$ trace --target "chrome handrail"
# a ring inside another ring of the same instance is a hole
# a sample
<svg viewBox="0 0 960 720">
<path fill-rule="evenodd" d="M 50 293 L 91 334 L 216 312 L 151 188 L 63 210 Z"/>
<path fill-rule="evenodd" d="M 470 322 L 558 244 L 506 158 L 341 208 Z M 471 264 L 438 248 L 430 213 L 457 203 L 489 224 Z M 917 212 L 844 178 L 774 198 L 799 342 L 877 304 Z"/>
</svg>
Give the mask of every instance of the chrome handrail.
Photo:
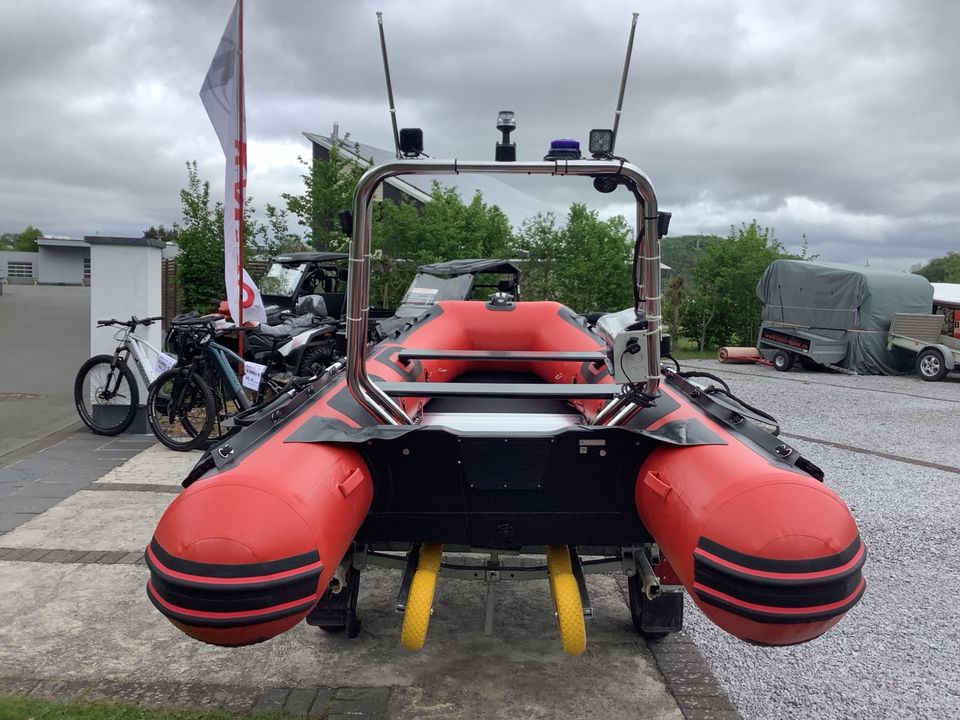
<svg viewBox="0 0 960 720">
<path fill-rule="evenodd" d="M 657 199 L 652 183 L 641 170 L 632 164 L 615 160 L 587 160 L 512 162 L 417 159 L 392 161 L 369 169 L 360 179 L 355 190 L 353 204 L 354 228 L 350 246 L 347 297 L 347 386 L 356 401 L 382 423 L 395 425 L 410 424 L 411 419 L 398 404 L 371 381 L 366 371 L 367 340 L 369 327 L 370 271 L 372 215 L 370 205 L 376 190 L 387 178 L 412 174 L 442 175 L 504 173 L 534 175 L 575 175 L 580 176 L 621 175 L 633 181 L 643 201 L 636 204 L 636 229 L 644 228 L 640 262 L 634 282 L 638 284 L 647 320 L 647 378 L 642 388 L 647 396 L 656 396 L 660 381 L 660 273 Z M 625 396 L 609 402 L 594 419 L 594 424 L 615 424 L 633 402 Z"/>
</svg>

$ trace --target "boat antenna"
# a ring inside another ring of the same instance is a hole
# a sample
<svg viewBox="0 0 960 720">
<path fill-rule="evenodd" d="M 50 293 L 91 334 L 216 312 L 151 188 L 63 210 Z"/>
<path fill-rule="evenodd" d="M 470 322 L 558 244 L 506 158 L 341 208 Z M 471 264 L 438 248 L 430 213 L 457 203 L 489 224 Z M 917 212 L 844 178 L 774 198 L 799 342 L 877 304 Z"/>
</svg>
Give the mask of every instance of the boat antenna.
<svg viewBox="0 0 960 720">
<path fill-rule="evenodd" d="M 401 157 L 399 132 L 393 95 L 384 31 L 383 27 L 382 12 L 378 11 L 376 13 L 378 23 L 384 70 L 385 74 L 390 114 L 395 145 L 396 157 Z M 632 41 L 632 32 L 631 34 L 631 43 Z"/>
<path fill-rule="evenodd" d="M 635 12 L 632 15 L 632 23 L 626 53 L 621 80 L 617 105 L 614 116 L 614 120 L 612 132 L 611 153 L 615 147 L 625 91 L 626 83 L 631 59 L 636 27 L 639 13 Z"/>
</svg>

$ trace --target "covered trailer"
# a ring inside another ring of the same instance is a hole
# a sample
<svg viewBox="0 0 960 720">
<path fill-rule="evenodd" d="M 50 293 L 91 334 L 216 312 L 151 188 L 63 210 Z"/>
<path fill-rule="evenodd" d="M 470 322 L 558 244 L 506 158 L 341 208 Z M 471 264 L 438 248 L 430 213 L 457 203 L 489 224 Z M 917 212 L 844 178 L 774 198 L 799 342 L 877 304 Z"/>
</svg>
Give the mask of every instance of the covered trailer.
<svg viewBox="0 0 960 720">
<path fill-rule="evenodd" d="M 758 348 L 779 370 L 788 370 L 796 359 L 839 367 L 866 374 L 899 374 L 912 372 L 914 361 L 911 355 L 895 347 L 888 349 L 887 335 L 894 313 L 931 313 L 934 288 L 925 278 L 914 274 L 883 271 L 847 265 L 796 260 L 777 260 L 766 269 L 758 284 L 757 292 L 763 306 Z"/>
</svg>

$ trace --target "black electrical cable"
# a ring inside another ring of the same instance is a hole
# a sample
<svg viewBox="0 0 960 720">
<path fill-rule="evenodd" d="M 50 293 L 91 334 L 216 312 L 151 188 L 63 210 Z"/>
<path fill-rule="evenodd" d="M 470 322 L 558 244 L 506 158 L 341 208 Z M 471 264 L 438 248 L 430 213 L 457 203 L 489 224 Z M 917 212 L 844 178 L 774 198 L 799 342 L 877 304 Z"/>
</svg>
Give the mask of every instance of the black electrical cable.
<svg viewBox="0 0 960 720">
<path fill-rule="evenodd" d="M 621 353 L 618 359 L 618 363 L 622 374 L 627 378 L 628 382 L 621 387 L 626 397 L 632 402 L 644 408 L 655 407 L 656 400 L 660 395 L 659 391 L 655 396 L 648 395 L 639 389 L 639 384 L 631 380 L 626 372 L 622 363 L 623 356 L 629 352 L 625 349 Z"/>
<path fill-rule="evenodd" d="M 772 425 L 775 429 L 770 433 L 775 436 L 779 436 L 781 429 L 779 423 L 774 416 L 753 406 L 737 397 L 730 392 L 719 388 L 713 388 L 708 390 L 708 394 L 720 394 L 728 397 L 748 411 L 758 416 L 756 419 L 762 422 L 765 421 Z"/>
<path fill-rule="evenodd" d="M 729 393 L 730 389 L 729 385 L 721 378 L 711 373 L 703 371 L 693 371 L 681 372 L 678 370 L 678 375 L 686 379 L 699 377 L 708 379 L 719 383 L 726 392 Z"/>
<path fill-rule="evenodd" d="M 723 387 L 709 386 L 703 390 L 707 395 L 716 394 L 723 395 L 729 398 L 749 412 L 755 415 L 755 420 L 773 425 L 774 429 L 771 434 L 775 436 L 779 436 L 781 429 L 778 420 L 772 415 L 753 406 L 734 395 L 725 381 L 712 373 L 701 371 L 677 372 L 680 377 L 687 379 L 699 377 L 715 381 Z"/>
<path fill-rule="evenodd" d="M 675 372 L 680 375 L 681 370 L 679 362 L 670 354 L 666 354 L 661 357 L 661 360 L 670 360 L 675 366 Z"/>
</svg>

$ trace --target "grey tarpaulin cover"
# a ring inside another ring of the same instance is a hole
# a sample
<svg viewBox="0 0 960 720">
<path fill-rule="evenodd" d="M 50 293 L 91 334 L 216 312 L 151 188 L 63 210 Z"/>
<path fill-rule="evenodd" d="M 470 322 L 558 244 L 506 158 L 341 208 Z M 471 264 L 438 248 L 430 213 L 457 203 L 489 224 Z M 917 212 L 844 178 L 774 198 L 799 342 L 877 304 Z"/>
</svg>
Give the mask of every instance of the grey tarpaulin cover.
<svg viewBox="0 0 960 720">
<path fill-rule="evenodd" d="M 887 333 L 894 313 L 930 313 L 932 309 L 933 288 L 926 278 L 915 274 L 877 270 L 847 265 L 794 260 L 777 260 L 766 269 L 757 285 L 757 293 L 763 304 L 763 320 L 769 323 L 828 331 L 839 338 L 845 335 L 848 342 L 848 353 L 840 365 L 857 372 L 871 374 L 898 374 L 912 371 L 913 358 L 907 354 L 887 350 Z"/>
</svg>

